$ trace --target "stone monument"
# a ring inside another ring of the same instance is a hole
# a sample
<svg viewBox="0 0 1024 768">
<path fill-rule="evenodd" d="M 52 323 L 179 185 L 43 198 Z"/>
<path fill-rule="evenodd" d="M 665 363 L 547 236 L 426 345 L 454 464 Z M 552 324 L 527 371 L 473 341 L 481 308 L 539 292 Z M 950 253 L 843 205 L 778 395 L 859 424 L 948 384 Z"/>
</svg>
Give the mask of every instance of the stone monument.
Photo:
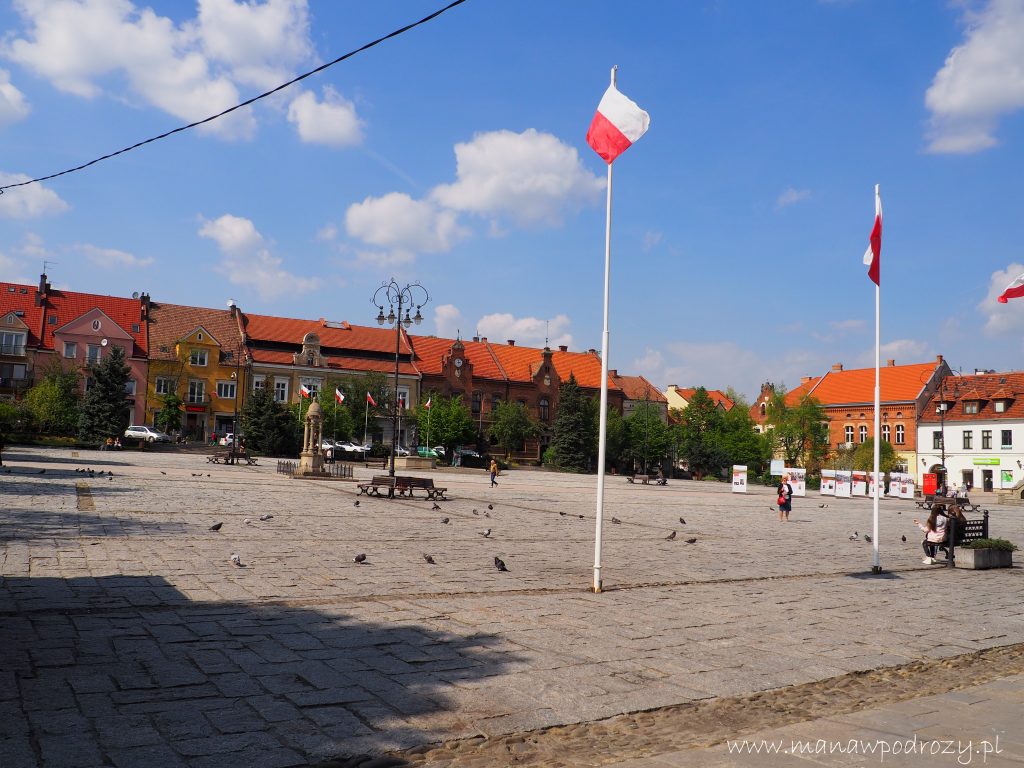
<svg viewBox="0 0 1024 768">
<path fill-rule="evenodd" d="M 323 476 L 327 474 L 324 469 L 323 455 L 321 451 L 323 410 L 317 401 L 313 399 L 305 416 L 303 443 L 298 471 L 298 476 Z"/>
</svg>

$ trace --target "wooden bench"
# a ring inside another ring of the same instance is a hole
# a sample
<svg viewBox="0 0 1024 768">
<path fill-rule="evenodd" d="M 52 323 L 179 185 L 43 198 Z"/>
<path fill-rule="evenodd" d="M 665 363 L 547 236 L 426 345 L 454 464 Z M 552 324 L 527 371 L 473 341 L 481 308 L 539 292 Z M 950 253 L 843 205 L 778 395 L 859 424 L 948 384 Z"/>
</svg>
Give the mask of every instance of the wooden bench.
<svg viewBox="0 0 1024 768">
<path fill-rule="evenodd" d="M 387 475 L 379 475 L 373 477 L 369 483 L 363 483 L 358 485 L 360 493 L 369 496 L 382 496 L 381 489 L 387 488 L 387 498 L 393 498 L 396 486 L 396 482 L 397 478 Z"/>
<path fill-rule="evenodd" d="M 369 458 L 365 459 L 365 468 L 378 467 L 382 469 L 386 469 L 388 464 L 388 457 L 382 457 L 380 458 Z"/>
<path fill-rule="evenodd" d="M 222 463 L 226 465 L 231 464 L 240 464 L 244 462 L 248 465 L 257 465 L 258 458 L 250 455 L 244 450 L 229 450 L 217 452 L 206 457 L 208 462 L 217 464 Z"/>
<path fill-rule="evenodd" d="M 424 478 L 408 476 L 396 476 L 396 484 L 395 489 L 401 496 L 407 493 L 411 499 L 414 490 L 419 489 L 426 491 L 427 500 L 444 500 L 444 495 L 448 488 L 435 487 L 434 483 L 432 478 Z"/>
<path fill-rule="evenodd" d="M 955 548 L 971 541 L 989 538 L 989 510 L 982 510 L 982 518 L 967 519 L 965 523 L 958 523 L 955 517 L 947 517 L 947 536 L 946 541 L 938 545 L 938 549 L 946 551 L 947 556 L 945 564 L 949 567 L 955 567 Z"/>
<path fill-rule="evenodd" d="M 643 484 L 649 484 L 650 479 L 650 475 L 635 474 L 635 475 L 626 475 L 627 482 L 633 484 L 639 482 Z"/>
<path fill-rule="evenodd" d="M 924 509 L 931 510 L 935 504 L 940 504 L 948 507 L 955 504 L 964 512 L 973 513 L 985 511 L 979 505 L 971 502 L 969 498 L 965 496 L 957 497 L 951 497 L 931 495 L 927 495 L 921 500 L 914 501 L 916 505 Z"/>
</svg>

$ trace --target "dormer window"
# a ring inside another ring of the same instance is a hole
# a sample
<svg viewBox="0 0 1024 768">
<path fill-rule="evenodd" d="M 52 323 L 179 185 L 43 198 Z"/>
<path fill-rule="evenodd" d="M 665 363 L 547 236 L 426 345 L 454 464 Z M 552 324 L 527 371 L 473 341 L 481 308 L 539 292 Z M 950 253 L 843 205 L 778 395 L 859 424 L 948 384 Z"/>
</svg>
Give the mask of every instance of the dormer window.
<svg viewBox="0 0 1024 768">
<path fill-rule="evenodd" d="M 1004 400 L 996 400 L 994 403 L 994 409 L 996 413 L 1004 413 L 1006 410 L 1007 402 Z"/>
<path fill-rule="evenodd" d="M 968 401 L 963 403 L 963 414 L 977 414 L 979 411 L 979 405 L 978 401 Z"/>
</svg>

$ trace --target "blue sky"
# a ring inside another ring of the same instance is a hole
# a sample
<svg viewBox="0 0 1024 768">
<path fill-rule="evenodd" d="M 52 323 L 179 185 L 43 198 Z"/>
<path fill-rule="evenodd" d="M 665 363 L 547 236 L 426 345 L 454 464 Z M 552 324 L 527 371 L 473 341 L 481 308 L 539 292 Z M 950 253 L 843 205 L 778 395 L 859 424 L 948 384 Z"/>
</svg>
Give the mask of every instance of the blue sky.
<svg viewBox="0 0 1024 768">
<path fill-rule="evenodd" d="M 1024 146 L 1024 0 L 943 3 L 876 0 L 753 2 L 468 1 L 435 21 L 314 76 L 231 119 L 187 132 L 72 175 L 0 195 L 0 279 L 35 282 L 45 259 L 55 286 L 118 295 L 147 290 L 156 300 L 221 308 L 233 298 L 245 311 L 371 324 L 373 290 L 388 277 L 422 281 L 432 295 L 421 332 L 541 345 L 546 337 L 577 350 L 601 346 L 605 165 L 583 139 L 615 63 L 619 88 L 651 114 L 651 130 L 615 163 L 610 366 L 665 385 L 734 387 L 751 397 L 765 379 L 791 386 L 839 361 L 849 368 L 873 365 L 873 289 L 861 261 L 873 219 L 873 185 L 881 184 L 885 221 L 882 258 L 882 355 L 902 363 L 923 362 L 941 352 L 954 368 L 1021 369 L 1024 300 L 997 306 L 995 296 L 1024 269 L 1020 180 Z M 315 0 L 133 2 L 129 0 L 15 0 L 0 5 L 0 184 L 53 173 L 228 107 L 439 8 L 443 2 L 370 3 Z"/>
</svg>

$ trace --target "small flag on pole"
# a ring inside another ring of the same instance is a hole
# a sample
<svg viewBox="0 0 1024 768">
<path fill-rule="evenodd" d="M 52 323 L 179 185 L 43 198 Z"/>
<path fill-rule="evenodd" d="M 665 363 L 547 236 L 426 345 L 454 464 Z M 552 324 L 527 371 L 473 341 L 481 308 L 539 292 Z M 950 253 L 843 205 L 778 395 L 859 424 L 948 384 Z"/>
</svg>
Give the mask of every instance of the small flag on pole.
<svg viewBox="0 0 1024 768">
<path fill-rule="evenodd" d="M 1024 273 L 1010 283 L 1001 295 L 996 300 L 1000 303 L 1008 303 L 1008 299 L 1024 297 Z"/>
<path fill-rule="evenodd" d="M 431 399 L 429 396 L 426 402 L 424 407 L 429 410 L 431 406 Z"/>
<path fill-rule="evenodd" d="M 879 185 L 875 185 L 875 217 L 873 227 L 869 238 L 870 242 L 863 259 L 863 263 L 869 266 L 868 276 L 875 284 L 880 286 L 880 260 L 882 225 L 882 210 L 879 189 Z"/>
<path fill-rule="evenodd" d="M 377 403 L 369 392 L 367 392 L 366 397 L 367 403 L 375 407 L 377 406 Z"/>
<path fill-rule="evenodd" d="M 400 393 L 398 402 L 400 408 L 404 410 L 406 407 L 406 396 L 404 393 Z"/>
<path fill-rule="evenodd" d="M 300 386 L 300 393 L 302 397 L 309 398 L 312 396 L 312 392 L 309 387 L 304 384 Z"/>
<path fill-rule="evenodd" d="M 337 403 L 341 405 L 344 401 L 345 397 L 344 393 L 339 389 L 341 388 L 336 388 L 335 393 L 335 398 Z"/>
<path fill-rule="evenodd" d="M 640 138 L 648 129 L 650 120 L 649 115 L 634 102 L 624 95 L 612 83 L 605 93 L 599 105 L 586 135 L 586 142 L 609 164 Z"/>
</svg>

